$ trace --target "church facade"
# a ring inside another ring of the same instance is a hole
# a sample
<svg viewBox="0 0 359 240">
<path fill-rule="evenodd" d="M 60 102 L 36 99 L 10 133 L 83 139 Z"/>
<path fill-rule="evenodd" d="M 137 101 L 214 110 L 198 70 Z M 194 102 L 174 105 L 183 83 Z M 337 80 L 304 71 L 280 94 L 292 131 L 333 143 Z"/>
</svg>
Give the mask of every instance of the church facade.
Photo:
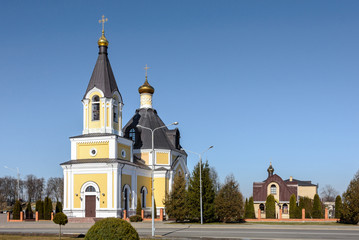
<svg viewBox="0 0 359 240">
<path fill-rule="evenodd" d="M 271 163 L 267 170 L 268 174 L 268 178 L 262 182 L 253 182 L 253 197 L 255 213 L 256 218 L 258 218 L 259 210 L 260 209 L 261 218 L 266 218 L 265 211 L 266 205 L 265 207 L 266 200 L 268 195 L 272 194 L 276 202 L 275 212 L 276 218 L 279 218 L 279 210 L 282 209 L 282 218 L 287 219 L 289 218 L 289 204 L 291 195 L 294 194 L 298 201 L 300 197 L 307 197 L 314 200 L 314 195 L 317 194 L 318 189 L 318 185 L 312 184 L 311 181 L 302 181 L 291 177 L 285 181 L 281 177 L 274 173 L 274 169 Z"/>
<path fill-rule="evenodd" d="M 126 125 L 122 129 L 122 120 L 123 100 L 110 65 L 108 57 L 108 42 L 102 30 L 102 35 L 98 41 L 99 53 L 94 69 L 87 88 L 82 100 L 83 110 L 83 130 L 81 135 L 70 137 L 71 147 L 71 159 L 61 164 L 64 176 L 64 213 L 69 217 L 122 217 L 125 209 L 129 215 L 134 214 L 139 198 L 143 209 L 149 211 L 152 207 L 151 199 L 152 177 L 153 181 L 155 203 L 157 211 L 164 207 L 163 203 L 166 193 L 170 192 L 175 174 L 180 171 L 187 176 L 189 172 L 187 166 L 187 154 L 182 150 L 180 143 L 180 133 L 178 129 L 170 130 L 162 121 L 152 106 L 152 97 L 154 93 L 154 89 L 148 82 L 146 73 L 145 83 L 139 87 L 140 99 L 140 107 Z M 152 129 L 157 129 L 154 133 L 154 151 L 152 151 Z"/>
</svg>

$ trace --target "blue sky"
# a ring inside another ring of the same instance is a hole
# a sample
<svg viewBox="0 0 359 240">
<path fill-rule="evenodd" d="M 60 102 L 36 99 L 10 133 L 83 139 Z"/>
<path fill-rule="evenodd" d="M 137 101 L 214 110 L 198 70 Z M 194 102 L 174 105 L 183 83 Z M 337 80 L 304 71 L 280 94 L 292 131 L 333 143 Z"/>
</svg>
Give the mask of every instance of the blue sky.
<svg viewBox="0 0 359 240">
<path fill-rule="evenodd" d="M 70 143 L 68 137 L 82 134 L 82 100 L 97 57 L 97 41 L 100 36 L 101 26 L 98 21 L 103 14 L 109 19 L 105 27 L 109 44 L 109 58 L 125 104 L 123 112 L 124 124 L 130 119 L 139 105 L 138 87 L 144 82 L 144 65 L 149 64 L 149 82 L 155 87 L 154 106 L 165 123 L 179 121 L 183 147 L 199 153 L 214 144 L 207 156 L 210 165 L 215 167 L 222 181 L 230 173 L 234 174 L 245 196 L 252 195 L 252 182 L 266 179 L 268 165 L 271 160 L 276 173 L 286 180 L 290 176 L 303 180 L 311 180 L 321 186 L 329 184 L 342 193 L 359 167 L 359 115 L 358 111 L 359 93 L 359 1 L 202 1 L 47 1 L 4 1 L 0 10 L 1 47 L 0 65 L 3 105 L 0 121 L 1 131 L 1 164 L 14 168 L 19 167 L 22 176 L 33 174 L 47 178 L 62 175 L 61 163 L 70 159 Z M 190 153 L 187 165 L 191 171 L 198 159 Z M 0 166 L 0 176 L 15 174 Z"/>
</svg>

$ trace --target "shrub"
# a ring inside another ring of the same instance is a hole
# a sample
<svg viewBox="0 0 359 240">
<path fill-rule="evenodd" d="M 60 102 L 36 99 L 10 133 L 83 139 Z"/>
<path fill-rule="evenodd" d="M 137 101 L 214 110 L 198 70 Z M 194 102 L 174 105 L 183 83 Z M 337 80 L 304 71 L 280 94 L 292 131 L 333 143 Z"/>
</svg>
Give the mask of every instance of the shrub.
<svg viewBox="0 0 359 240">
<path fill-rule="evenodd" d="M 322 218 L 322 211 L 321 202 L 319 198 L 319 195 L 317 194 L 315 194 L 313 203 L 312 216 L 313 218 L 317 219 Z"/>
<path fill-rule="evenodd" d="M 335 218 L 339 219 L 341 218 L 342 208 L 342 200 L 339 194 L 336 198 L 335 203 Z"/>
<path fill-rule="evenodd" d="M 139 215 L 134 215 L 129 218 L 131 222 L 141 222 L 143 220 L 141 216 Z"/>
<path fill-rule="evenodd" d="M 255 215 L 254 204 L 253 197 L 250 197 L 249 199 L 248 206 L 248 210 L 249 208 L 248 213 L 249 217 L 247 218 L 254 219 L 255 219 Z"/>
<path fill-rule="evenodd" d="M 44 202 L 40 200 L 39 199 L 36 203 L 36 210 L 38 213 L 38 217 L 40 220 L 44 219 Z"/>
<path fill-rule="evenodd" d="M 142 208 L 140 198 L 138 198 L 137 203 L 136 211 L 136 215 L 140 215 L 141 217 Z"/>
<path fill-rule="evenodd" d="M 139 240 L 139 238 L 138 234 L 135 229 L 131 226 L 132 225 L 124 220 L 116 218 L 106 218 L 97 222 L 90 228 L 86 234 L 85 239 L 86 240 L 100 240 L 104 239 L 109 240 L 123 240 L 127 239 L 132 240 Z"/>
<path fill-rule="evenodd" d="M 290 219 L 292 219 L 296 218 L 296 214 L 297 210 L 296 211 L 297 206 L 296 202 L 296 198 L 295 194 L 292 194 L 290 198 L 289 211 L 289 215 Z"/>
<path fill-rule="evenodd" d="M 19 200 L 18 199 L 15 203 L 13 210 L 13 219 L 15 220 L 19 220 L 20 218 L 20 213 L 22 210 L 21 204 Z"/>
<path fill-rule="evenodd" d="M 32 219 L 33 217 L 33 212 L 31 208 L 31 204 L 29 201 L 26 208 L 26 212 L 25 210 L 26 214 L 26 219 Z"/>
<path fill-rule="evenodd" d="M 266 218 L 269 219 L 274 219 L 275 217 L 275 200 L 273 195 L 271 194 L 269 195 L 268 196 L 266 200 Z"/>
<path fill-rule="evenodd" d="M 53 210 L 52 207 L 52 202 L 50 198 L 49 197 L 45 197 L 44 202 L 44 219 L 47 220 L 51 220 L 51 214 Z"/>
<path fill-rule="evenodd" d="M 62 203 L 61 202 L 57 202 L 56 204 L 55 213 L 63 212 L 62 211 Z"/>
<path fill-rule="evenodd" d="M 54 223 L 59 225 L 60 229 L 59 232 L 59 236 L 60 240 L 61 240 L 61 225 L 66 225 L 68 223 L 68 219 L 66 215 L 64 213 L 60 212 L 58 213 L 56 213 L 53 220 Z"/>
</svg>

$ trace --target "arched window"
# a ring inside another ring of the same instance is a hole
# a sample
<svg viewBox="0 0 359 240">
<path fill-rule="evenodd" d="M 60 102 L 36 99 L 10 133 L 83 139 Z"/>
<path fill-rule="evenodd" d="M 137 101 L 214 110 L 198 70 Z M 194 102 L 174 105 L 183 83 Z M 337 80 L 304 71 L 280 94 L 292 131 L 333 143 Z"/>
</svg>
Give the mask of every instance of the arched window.
<svg viewBox="0 0 359 240">
<path fill-rule="evenodd" d="M 96 192 L 95 188 L 92 186 L 88 186 L 85 191 L 86 192 Z"/>
<path fill-rule="evenodd" d="M 135 142 L 136 140 L 136 132 L 134 128 L 132 128 L 131 130 L 130 128 L 129 134 L 129 138 L 133 141 Z"/>
<path fill-rule="evenodd" d="M 271 194 L 276 195 L 277 193 L 277 189 L 276 185 L 272 184 L 270 188 L 270 190 Z"/>
<path fill-rule="evenodd" d="M 259 207 L 262 213 L 264 213 L 265 207 L 263 203 L 261 203 Z"/>
<path fill-rule="evenodd" d="M 142 187 L 141 190 L 141 200 L 142 208 L 146 208 L 146 199 L 147 191 L 146 187 Z"/>
<path fill-rule="evenodd" d="M 117 123 L 118 123 L 118 108 L 116 99 L 114 97 L 113 101 L 114 99 L 113 104 L 113 121 Z"/>
<path fill-rule="evenodd" d="M 92 101 L 92 121 L 95 121 L 100 120 L 100 99 L 98 95 L 94 95 L 96 96 L 93 96 Z"/>
<path fill-rule="evenodd" d="M 288 205 L 287 204 L 283 204 L 283 214 L 288 214 Z"/>
</svg>

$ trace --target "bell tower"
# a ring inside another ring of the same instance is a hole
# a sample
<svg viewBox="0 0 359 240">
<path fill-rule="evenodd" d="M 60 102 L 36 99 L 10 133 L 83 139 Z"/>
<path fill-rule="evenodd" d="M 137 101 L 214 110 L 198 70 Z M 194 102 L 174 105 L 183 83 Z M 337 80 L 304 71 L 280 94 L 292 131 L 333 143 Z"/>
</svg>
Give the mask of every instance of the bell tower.
<svg viewBox="0 0 359 240">
<path fill-rule="evenodd" d="M 90 81 L 82 101 L 83 105 L 83 134 L 98 133 L 105 133 L 116 134 L 122 136 L 122 111 L 123 103 L 121 95 L 118 89 L 116 81 L 108 58 L 108 47 L 109 43 L 105 36 L 104 27 L 104 23 L 108 20 L 103 17 L 100 21 L 102 24 L 102 34 L 98 41 L 99 53 Z"/>
</svg>

